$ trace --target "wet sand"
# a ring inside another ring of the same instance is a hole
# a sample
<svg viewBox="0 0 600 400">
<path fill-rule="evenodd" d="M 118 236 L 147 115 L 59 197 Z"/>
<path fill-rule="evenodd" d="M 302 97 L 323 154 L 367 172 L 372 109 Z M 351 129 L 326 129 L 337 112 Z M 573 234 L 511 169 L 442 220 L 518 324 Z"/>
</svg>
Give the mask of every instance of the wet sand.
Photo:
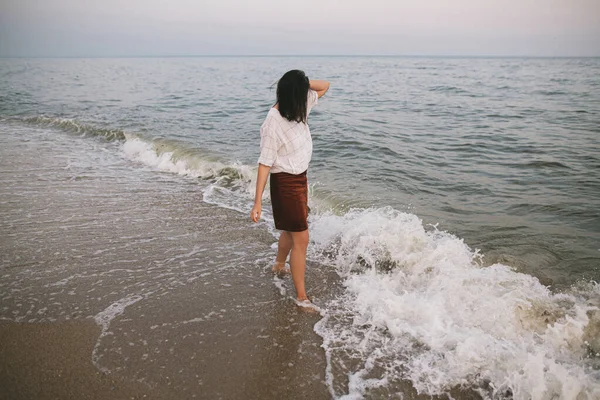
<svg viewBox="0 0 600 400">
<path fill-rule="evenodd" d="M 306 314 L 275 286 L 270 267 L 274 239 L 265 225 L 252 225 L 243 214 L 204 203 L 198 182 L 136 167 L 120 157 L 118 150 L 95 139 L 68 136 L 61 132 L 9 131 L 1 133 L 0 182 L 0 273 L 0 319 L 1 397 L 8 399 L 83 399 L 180 398 L 225 399 L 252 398 L 326 399 L 331 397 L 325 383 L 326 363 L 319 336 L 312 329 L 319 316 Z M 328 284 L 309 274 L 307 282 L 316 297 L 328 292 Z M 291 290 L 291 279 L 285 279 L 284 286 Z"/>
<path fill-rule="evenodd" d="M 127 399 L 160 398 L 158 394 L 145 385 L 102 373 L 92 364 L 90 356 L 100 332 L 98 325 L 92 322 L 78 322 L 71 321 L 65 322 L 32 324 L 24 323 L 0 322 L 0 398 L 16 400 L 35 399 Z"/>
<path fill-rule="evenodd" d="M 183 380 L 168 378 L 175 371 L 161 370 L 165 375 L 162 379 L 148 383 L 132 380 L 125 374 L 102 373 L 92 364 L 91 355 L 100 333 L 98 325 L 90 321 L 70 321 L 51 323 L 22 323 L 0 322 L 0 399 L 12 400 L 31 399 L 124 399 L 221 398 L 226 399 L 259 398 L 263 399 L 278 398 L 329 398 L 320 385 L 306 384 L 292 372 L 288 365 L 299 357 L 294 351 L 298 344 L 298 340 L 282 343 L 282 347 L 266 352 L 257 349 L 239 348 L 240 342 L 233 340 L 227 345 L 218 340 L 212 343 L 214 351 L 205 353 L 194 366 L 181 364 L 189 374 L 191 370 L 202 374 L 205 382 L 201 389 L 194 391 L 172 384 Z M 144 373 L 153 373 L 156 365 L 137 365 Z M 195 352 L 199 349 L 191 346 L 187 351 Z"/>
</svg>

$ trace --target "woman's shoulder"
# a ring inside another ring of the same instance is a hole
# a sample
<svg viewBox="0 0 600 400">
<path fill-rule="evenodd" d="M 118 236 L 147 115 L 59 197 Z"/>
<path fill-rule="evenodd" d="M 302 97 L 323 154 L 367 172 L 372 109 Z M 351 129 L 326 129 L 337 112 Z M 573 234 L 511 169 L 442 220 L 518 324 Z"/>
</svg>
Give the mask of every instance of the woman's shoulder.
<svg viewBox="0 0 600 400">
<path fill-rule="evenodd" d="M 266 129 L 276 129 L 279 125 L 278 120 L 282 118 L 277 109 L 271 108 L 267 114 L 261 127 L 261 130 Z"/>
</svg>

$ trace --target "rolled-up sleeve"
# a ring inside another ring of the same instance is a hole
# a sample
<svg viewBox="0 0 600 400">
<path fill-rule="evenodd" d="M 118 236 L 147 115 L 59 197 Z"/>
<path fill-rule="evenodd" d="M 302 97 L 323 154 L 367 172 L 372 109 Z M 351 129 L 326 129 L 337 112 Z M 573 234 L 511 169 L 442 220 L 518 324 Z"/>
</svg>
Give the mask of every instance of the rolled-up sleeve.
<svg viewBox="0 0 600 400">
<path fill-rule="evenodd" d="M 278 151 L 281 146 L 281 144 L 275 133 L 271 128 L 269 124 L 265 124 L 261 127 L 260 134 L 261 132 L 260 156 L 257 163 L 271 167 L 274 163 L 277 158 Z"/>
<path fill-rule="evenodd" d="M 310 113 L 311 109 L 316 105 L 318 104 L 318 94 L 315 90 L 309 89 L 307 97 L 307 112 Z"/>
</svg>

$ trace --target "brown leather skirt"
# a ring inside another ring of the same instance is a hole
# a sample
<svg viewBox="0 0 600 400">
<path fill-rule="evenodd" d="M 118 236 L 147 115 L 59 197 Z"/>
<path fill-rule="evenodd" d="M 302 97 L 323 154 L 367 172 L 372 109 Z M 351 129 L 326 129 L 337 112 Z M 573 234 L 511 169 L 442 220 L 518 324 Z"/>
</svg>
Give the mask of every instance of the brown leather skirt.
<svg viewBox="0 0 600 400">
<path fill-rule="evenodd" d="M 300 232 L 308 229 L 307 219 L 308 213 L 308 201 L 307 174 L 306 171 L 297 175 L 286 173 L 270 173 L 270 193 L 274 219 L 276 229 L 292 232 Z"/>
</svg>

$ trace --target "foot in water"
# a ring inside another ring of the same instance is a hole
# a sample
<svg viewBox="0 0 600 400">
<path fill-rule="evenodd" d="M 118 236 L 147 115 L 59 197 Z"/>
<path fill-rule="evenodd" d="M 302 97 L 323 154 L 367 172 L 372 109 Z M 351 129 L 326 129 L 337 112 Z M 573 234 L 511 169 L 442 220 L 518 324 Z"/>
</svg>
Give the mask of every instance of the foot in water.
<svg viewBox="0 0 600 400">
<path fill-rule="evenodd" d="M 309 298 L 296 298 L 295 301 L 296 305 L 302 309 L 304 311 L 310 313 L 320 313 L 320 309 L 314 304 L 312 302 Z"/>
<path fill-rule="evenodd" d="M 285 262 L 275 262 L 274 266 L 272 268 L 272 272 L 276 274 L 289 274 L 290 272 L 290 268 L 288 267 L 286 267 Z"/>
</svg>

